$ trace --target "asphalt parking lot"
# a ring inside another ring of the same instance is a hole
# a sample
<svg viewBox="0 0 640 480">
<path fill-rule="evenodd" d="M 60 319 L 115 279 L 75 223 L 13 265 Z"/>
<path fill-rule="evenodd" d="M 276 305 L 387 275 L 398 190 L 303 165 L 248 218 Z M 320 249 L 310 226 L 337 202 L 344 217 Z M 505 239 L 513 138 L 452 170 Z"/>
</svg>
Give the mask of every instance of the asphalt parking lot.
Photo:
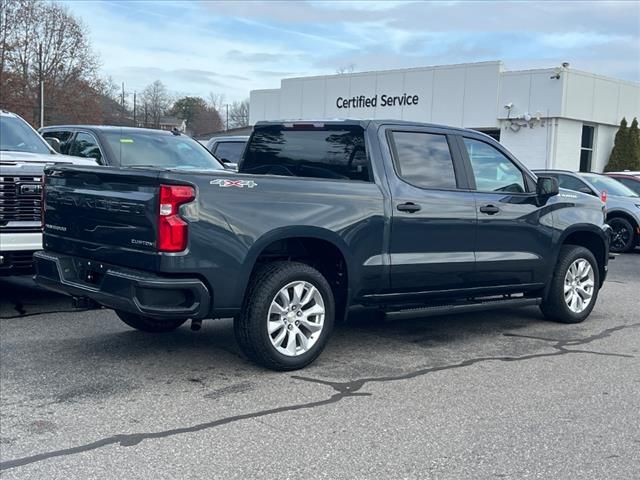
<svg viewBox="0 0 640 480">
<path fill-rule="evenodd" d="M 609 280 L 591 317 L 581 325 L 562 325 L 546 322 L 535 308 L 375 324 L 367 323 L 365 314 L 338 329 L 321 358 L 306 370 L 284 374 L 261 370 L 242 358 L 235 343 L 230 320 L 205 322 L 200 332 L 192 332 L 186 325 L 173 334 L 151 335 L 129 329 L 110 310 L 74 311 L 66 298 L 39 290 L 27 279 L 0 280 L 1 391 L 0 474 L 4 479 L 327 478 L 363 479 L 384 478 L 500 478 L 625 479 L 640 478 L 640 250 L 611 262 Z"/>
</svg>

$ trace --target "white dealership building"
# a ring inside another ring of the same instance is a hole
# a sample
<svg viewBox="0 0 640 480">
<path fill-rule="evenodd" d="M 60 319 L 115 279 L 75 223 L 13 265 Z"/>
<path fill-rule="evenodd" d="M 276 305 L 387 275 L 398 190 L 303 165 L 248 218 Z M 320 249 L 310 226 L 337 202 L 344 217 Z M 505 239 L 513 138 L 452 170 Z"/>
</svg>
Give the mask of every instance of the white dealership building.
<svg viewBox="0 0 640 480">
<path fill-rule="evenodd" d="M 602 76 L 573 69 L 567 64 L 554 68 L 511 71 L 505 69 L 501 61 L 322 76 L 283 79 L 279 89 L 255 90 L 250 93 L 250 124 L 263 120 L 282 120 L 347 118 L 397 119 L 441 124 L 475 129 L 486 132 L 496 138 L 531 168 L 551 168 L 602 171 L 608 160 L 619 123 L 624 116 L 630 122 L 634 116 L 640 117 L 640 84 Z"/>
</svg>

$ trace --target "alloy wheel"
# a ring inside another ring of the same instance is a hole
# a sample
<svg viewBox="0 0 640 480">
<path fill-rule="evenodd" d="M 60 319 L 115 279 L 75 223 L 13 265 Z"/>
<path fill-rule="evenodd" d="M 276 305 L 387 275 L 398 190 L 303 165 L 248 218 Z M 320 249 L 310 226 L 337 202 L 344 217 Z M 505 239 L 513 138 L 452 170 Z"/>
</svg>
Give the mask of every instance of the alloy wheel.
<svg viewBox="0 0 640 480">
<path fill-rule="evenodd" d="M 595 277 L 593 269 L 590 263 L 585 258 L 577 258 L 571 265 L 567 271 L 564 281 L 564 298 L 567 305 L 570 310 L 575 313 L 582 313 L 590 304 L 594 295 L 595 283 Z"/>
<path fill-rule="evenodd" d="M 609 223 L 612 229 L 611 240 L 611 246 L 612 250 L 620 252 L 625 250 L 629 244 L 631 240 L 633 233 L 624 223 L 613 220 Z"/>
<path fill-rule="evenodd" d="M 325 315 L 325 305 L 320 291 L 310 283 L 305 281 L 296 281 L 286 285 L 275 295 L 270 306 L 267 318 L 267 330 L 271 343 L 279 353 L 288 356 L 296 356 L 304 354 L 312 348 L 320 336 L 323 328 Z"/>
</svg>

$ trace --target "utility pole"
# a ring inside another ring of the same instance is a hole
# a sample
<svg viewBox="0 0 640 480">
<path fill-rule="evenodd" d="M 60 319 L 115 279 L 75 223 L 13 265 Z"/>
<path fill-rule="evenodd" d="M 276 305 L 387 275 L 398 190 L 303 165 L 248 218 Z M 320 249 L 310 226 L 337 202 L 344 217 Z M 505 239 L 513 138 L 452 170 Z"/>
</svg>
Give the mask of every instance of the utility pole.
<svg viewBox="0 0 640 480">
<path fill-rule="evenodd" d="M 228 131 L 229 129 L 229 103 L 225 104 L 226 110 L 226 126 L 225 130 Z"/>
<path fill-rule="evenodd" d="M 122 92 L 121 97 L 122 115 L 122 119 L 124 122 L 125 112 L 125 91 L 124 82 L 122 82 Z"/>
<path fill-rule="evenodd" d="M 136 114 L 136 91 L 134 91 L 133 96 L 133 119 L 134 127 L 137 127 Z"/>
<path fill-rule="evenodd" d="M 40 90 L 39 94 L 40 98 L 39 107 L 40 112 L 39 113 L 39 118 L 40 128 L 44 127 L 44 88 L 42 58 L 42 42 L 39 45 L 39 89 Z"/>
</svg>

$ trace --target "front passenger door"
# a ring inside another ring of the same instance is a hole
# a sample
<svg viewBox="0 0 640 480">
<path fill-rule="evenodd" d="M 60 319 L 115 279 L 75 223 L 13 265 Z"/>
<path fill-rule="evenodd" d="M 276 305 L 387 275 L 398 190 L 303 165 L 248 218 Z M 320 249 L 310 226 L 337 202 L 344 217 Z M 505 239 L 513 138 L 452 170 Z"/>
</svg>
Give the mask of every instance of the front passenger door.
<svg viewBox="0 0 640 480">
<path fill-rule="evenodd" d="M 478 222 L 475 248 L 476 268 L 474 275 L 474 284 L 478 287 L 515 286 L 524 287 L 537 285 L 546 279 L 553 231 L 550 212 L 545 212 L 538 202 L 533 179 L 504 152 L 484 139 L 460 137 L 463 152 L 466 156 L 475 192 Z"/>
</svg>

